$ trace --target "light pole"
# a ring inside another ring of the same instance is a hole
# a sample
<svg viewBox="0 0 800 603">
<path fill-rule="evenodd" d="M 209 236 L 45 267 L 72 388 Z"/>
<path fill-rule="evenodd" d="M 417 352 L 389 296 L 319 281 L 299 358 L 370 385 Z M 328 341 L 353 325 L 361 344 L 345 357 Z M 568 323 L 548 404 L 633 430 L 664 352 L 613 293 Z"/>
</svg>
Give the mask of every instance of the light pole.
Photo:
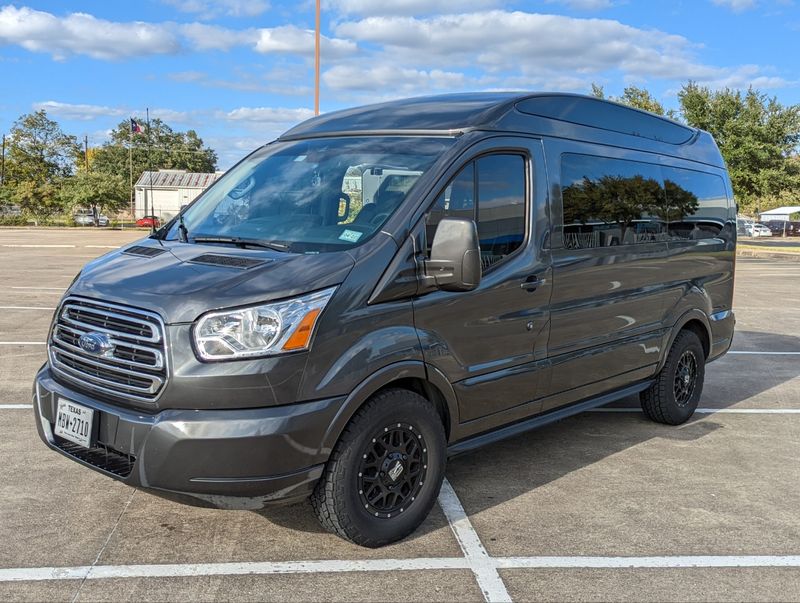
<svg viewBox="0 0 800 603">
<path fill-rule="evenodd" d="M 314 106 L 315 115 L 319 115 L 319 106 L 320 70 L 320 4 L 321 0 L 316 0 L 315 29 L 315 108 Z"/>
</svg>

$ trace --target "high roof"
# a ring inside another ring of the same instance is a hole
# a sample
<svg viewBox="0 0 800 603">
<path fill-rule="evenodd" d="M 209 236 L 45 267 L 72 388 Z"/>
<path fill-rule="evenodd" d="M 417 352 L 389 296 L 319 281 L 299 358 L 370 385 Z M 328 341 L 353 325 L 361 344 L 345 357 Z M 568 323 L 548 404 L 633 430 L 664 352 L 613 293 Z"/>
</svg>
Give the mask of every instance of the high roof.
<svg viewBox="0 0 800 603">
<path fill-rule="evenodd" d="M 494 92 L 490 93 L 464 93 L 410 98 L 335 111 L 309 119 L 284 133 L 279 140 L 365 133 L 458 135 L 474 130 L 523 133 L 591 141 L 674 155 L 724 168 L 716 144 L 707 133 L 641 110 L 589 96 L 561 93 L 530 93 Z"/>
</svg>

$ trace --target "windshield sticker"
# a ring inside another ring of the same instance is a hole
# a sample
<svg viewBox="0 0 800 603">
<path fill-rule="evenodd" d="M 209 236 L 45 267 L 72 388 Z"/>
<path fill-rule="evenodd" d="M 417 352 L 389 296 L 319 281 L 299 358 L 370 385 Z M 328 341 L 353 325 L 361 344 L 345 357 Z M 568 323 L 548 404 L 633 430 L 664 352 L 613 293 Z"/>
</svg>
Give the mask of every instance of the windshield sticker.
<svg viewBox="0 0 800 603">
<path fill-rule="evenodd" d="M 344 230 L 338 239 L 345 241 L 353 243 L 357 242 L 361 237 L 363 233 L 356 231 L 348 230 Z"/>
</svg>

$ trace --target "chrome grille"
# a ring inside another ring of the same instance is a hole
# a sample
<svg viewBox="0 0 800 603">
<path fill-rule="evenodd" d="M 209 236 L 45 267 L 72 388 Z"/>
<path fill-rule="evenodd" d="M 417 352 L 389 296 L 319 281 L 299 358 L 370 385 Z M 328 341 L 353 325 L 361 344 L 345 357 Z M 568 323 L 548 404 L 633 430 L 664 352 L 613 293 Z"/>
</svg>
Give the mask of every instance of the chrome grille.
<svg viewBox="0 0 800 603">
<path fill-rule="evenodd" d="M 165 329 L 159 316 L 151 312 L 110 303 L 74 297 L 69 297 L 61 304 L 51 334 L 48 347 L 51 367 L 57 376 L 86 391 L 116 400 L 127 400 L 143 403 L 154 403 L 167 379 Z M 111 349 L 100 353 L 89 353 L 80 346 L 80 336 L 90 333 L 101 334 L 107 339 Z"/>
</svg>

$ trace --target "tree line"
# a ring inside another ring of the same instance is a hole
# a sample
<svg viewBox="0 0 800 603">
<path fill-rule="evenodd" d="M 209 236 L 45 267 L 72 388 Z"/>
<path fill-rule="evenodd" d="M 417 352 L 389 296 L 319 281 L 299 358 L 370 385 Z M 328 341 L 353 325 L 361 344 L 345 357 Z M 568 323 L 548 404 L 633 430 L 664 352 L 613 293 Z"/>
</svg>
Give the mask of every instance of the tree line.
<svg viewBox="0 0 800 603">
<path fill-rule="evenodd" d="M 132 133 L 130 120 L 122 121 L 112 130 L 108 139 L 99 147 L 88 149 L 81 145 L 76 136 L 64 132 L 59 124 L 42 109 L 22 116 L 16 120 L 7 136 L 0 174 L 0 210 L 6 211 L 15 205 L 21 209 L 23 219 L 30 218 L 44 224 L 58 216 L 80 208 L 109 213 L 120 212 L 130 207 L 133 192 L 131 185 L 148 169 L 183 169 L 193 172 L 212 172 L 216 170 L 217 156 L 214 150 L 206 146 L 194 130 L 176 131 L 160 119 L 153 119 L 143 132 Z"/>
<path fill-rule="evenodd" d="M 626 88 L 621 97 L 608 97 L 614 101 L 658 114 L 710 132 L 713 136 L 727 164 L 736 200 L 742 213 L 752 215 L 784 205 L 797 205 L 800 198 L 800 155 L 797 150 L 800 139 L 800 105 L 786 106 L 752 87 L 745 91 L 729 89 L 714 90 L 689 81 L 678 93 L 679 109 L 668 110 L 645 89 L 632 86 Z M 606 98 L 602 87 L 592 84 L 592 94 L 600 98 Z"/>
<path fill-rule="evenodd" d="M 58 123 L 39 110 L 22 116 L 15 122 L 8 137 L 0 183 L 0 206 L 18 205 L 25 215 L 42 222 L 78 207 L 114 212 L 124 210 L 132 199 L 129 164 L 132 159 L 134 181 L 147 169 L 171 168 L 199 172 L 210 172 L 216 170 L 217 156 L 193 130 L 182 132 L 174 130 L 160 119 L 154 119 L 144 133 L 132 134 L 128 119 L 119 123 L 102 146 L 84 151 L 75 136 L 64 133 Z M 609 99 L 667 117 L 710 132 L 714 137 L 728 166 L 735 196 L 741 211 L 751 215 L 783 205 L 796 205 L 800 196 L 800 105 L 786 106 L 752 87 L 745 91 L 732 89 L 714 90 L 689 81 L 678 93 L 678 108 L 668 110 L 648 90 L 634 86 L 626 87 L 621 96 Z M 603 88 L 593 84 L 591 92 L 597 97 L 606 98 Z"/>
</svg>

